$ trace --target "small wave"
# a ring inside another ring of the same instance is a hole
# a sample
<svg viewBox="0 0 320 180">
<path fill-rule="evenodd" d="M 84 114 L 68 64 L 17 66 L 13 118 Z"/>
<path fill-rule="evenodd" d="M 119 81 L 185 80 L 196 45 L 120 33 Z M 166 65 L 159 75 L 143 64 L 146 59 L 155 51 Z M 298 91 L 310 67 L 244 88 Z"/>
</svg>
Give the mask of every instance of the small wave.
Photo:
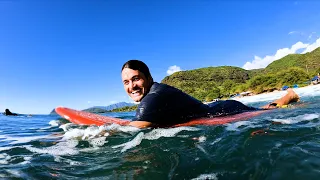
<svg viewBox="0 0 320 180">
<path fill-rule="evenodd" d="M 1 153 L 3 154 L 0 154 L 0 164 L 8 164 L 8 160 L 12 159 L 11 158 L 11 156 L 5 153 Z"/>
<path fill-rule="evenodd" d="M 208 156 L 210 156 L 209 152 L 208 154 L 207 152 L 203 147 L 197 144 L 196 143 L 196 147 L 202 151 L 202 152 Z"/>
<path fill-rule="evenodd" d="M 51 126 L 47 127 L 39 128 L 41 129 L 36 131 L 42 132 L 43 130 L 47 130 L 53 127 L 55 127 L 59 126 L 59 122 L 58 124 L 59 121 L 55 120 L 51 120 L 48 124 Z"/>
<path fill-rule="evenodd" d="M 54 159 L 54 161 L 59 162 L 67 163 L 71 165 L 71 166 L 78 165 L 82 165 L 82 163 L 77 161 L 72 160 L 65 158 L 59 157 L 61 156 L 56 156 Z"/>
<path fill-rule="evenodd" d="M 237 121 L 239 122 L 231 123 L 226 124 L 227 128 L 226 126 L 226 130 L 231 131 L 239 131 L 241 126 L 242 128 L 243 126 L 248 127 L 253 127 L 253 122 L 249 121 Z"/>
<path fill-rule="evenodd" d="M 105 128 L 105 130 L 110 131 L 123 132 L 128 133 L 132 133 L 140 131 L 142 129 L 132 126 L 123 126 L 116 124 L 112 124 L 108 126 L 103 125 L 105 126 L 101 126 Z"/>
<path fill-rule="evenodd" d="M 64 130 L 65 132 L 69 130 L 71 128 L 77 126 L 75 124 L 71 123 L 68 123 L 64 124 L 58 127 Z"/>
<path fill-rule="evenodd" d="M 23 179 L 30 179 L 30 178 L 27 174 L 20 170 L 12 169 L 6 169 L 5 171 L 10 174 L 8 176 L 4 176 L 9 178 L 10 178 L 10 179 L 14 177 L 16 178 Z"/>
<path fill-rule="evenodd" d="M 109 134 L 109 133 L 105 131 L 105 127 L 101 126 L 100 127 L 96 126 L 91 126 L 84 129 L 77 128 L 68 130 L 63 136 L 63 140 L 74 139 L 80 137 L 81 137 L 82 140 L 91 139 L 102 136 L 108 136 Z"/>
<path fill-rule="evenodd" d="M 319 114 L 303 114 L 305 115 L 301 115 L 294 117 L 283 119 L 272 119 L 272 121 L 277 122 L 284 124 L 294 124 L 305 121 L 310 121 L 316 119 L 318 119 L 320 117 Z"/>
<path fill-rule="evenodd" d="M 74 140 L 70 140 L 66 141 L 60 142 L 53 146 L 44 148 L 37 148 L 29 146 L 25 146 L 26 149 L 32 152 L 42 154 L 49 154 L 55 156 L 69 155 L 73 155 L 78 154 L 79 151 L 74 148 L 78 145 L 78 141 Z"/>
<path fill-rule="evenodd" d="M 48 136 L 47 135 L 43 136 L 38 136 L 22 137 L 13 137 L 4 135 L 0 135 L 0 138 L 4 138 L 1 140 L 0 141 L 13 141 L 8 144 L 14 144 L 25 143 L 35 140 L 39 139 L 48 138 Z"/>
<path fill-rule="evenodd" d="M 210 174 L 203 174 L 196 178 L 191 179 L 193 180 L 218 180 L 218 178 L 216 174 L 214 173 Z"/>
<path fill-rule="evenodd" d="M 82 130 L 83 126 L 78 126 L 71 123 L 70 123 L 59 126 L 66 132 L 64 135 L 63 139 L 71 139 L 81 137 L 82 140 L 91 139 L 102 136 L 108 136 L 111 134 L 108 132 L 119 132 L 132 133 L 142 130 L 140 129 L 135 127 L 129 126 L 121 126 L 117 124 L 106 125 L 98 126 L 90 126 L 83 129 Z"/>
<path fill-rule="evenodd" d="M 137 146 L 140 144 L 143 138 L 144 134 L 143 132 L 140 132 L 133 140 L 129 141 L 129 142 L 114 146 L 111 148 L 116 148 L 123 147 L 123 150 L 122 148 L 121 152 L 125 152 L 127 150 Z"/>
<path fill-rule="evenodd" d="M 49 123 L 49 125 L 53 126 L 54 127 L 59 126 L 59 122 L 58 124 L 59 121 L 55 120 L 51 120 Z"/>
<path fill-rule="evenodd" d="M 0 147 L 0 151 L 4 151 L 9 150 L 16 147 L 20 147 L 18 146 L 13 146 L 9 147 Z"/>
<path fill-rule="evenodd" d="M 143 139 L 151 140 L 155 140 L 160 138 L 161 137 L 172 137 L 176 136 L 179 132 L 186 130 L 187 131 L 197 131 L 200 129 L 193 127 L 178 127 L 176 128 L 164 129 L 162 128 L 154 129 L 150 132 L 145 134 L 142 132 L 141 132 L 132 140 L 128 142 L 118 145 L 111 147 L 113 148 L 117 148 L 122 147 L 124 148 L 120 151 L 122 152 L 124 152 L 129 149 L 130 149 L 139 145 Z"/>
<path fill-rule="evenodd" d="M 104 144 L 108 142 L 107 140 L 106 142 L 106 137 L 97 137 L 99 138 L 90 139 L 89 142 L 92 146 L 97 147 L 103 146 Z"/>
<path fill-rule="evenodd" d="M 207 138 L 204 136 L 200 136 L 199 139 L 198 139 L 200 143 L 201 143 L 205 142 Z"/>
<path fill-rule="evenodd" d="M 161 129 L 163 128 L 154 129 L 150 132 L 145 135 L 145 139 L 152 140 L 159 139 L 161 137 L 172 137 L 176 136 L 176 134 L 180 132 L 185 130 L 186 131 L 197 131 L 200 129 L 193 127 L 177 127 L 178 128 Z"/>
<path fill-rule="evenodd" d="M 222 140 L 222 138 L 218 138 L 213 142 L 209 144 L 212 145 L 213 145 L 217 143 Z"/>
</svg>

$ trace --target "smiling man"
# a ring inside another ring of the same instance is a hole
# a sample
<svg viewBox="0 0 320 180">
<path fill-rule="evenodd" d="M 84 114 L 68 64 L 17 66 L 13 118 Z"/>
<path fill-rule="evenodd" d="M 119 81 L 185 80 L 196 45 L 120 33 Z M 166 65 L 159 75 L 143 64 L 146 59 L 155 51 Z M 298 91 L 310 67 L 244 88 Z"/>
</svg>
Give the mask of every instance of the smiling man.
<svg viewBox="0 0 320 180">
<path fill-rule="evenodd" d="M 176 88 L 165 84 L 154 82 L 147 65 L 141 61 L 137 60 L 129 60 L 122 66 L 121 75 L 124 88 L 128 95 L 136 102 L 140 102 L 136 112 L 135 118 L 133 120 L 129 125 L 141 128 L 148 127 L 164 127 L 186 122 L 199 117 L 207 117 L 236 114 L 246 111 L 262 110 L 261 109 L 247 106 L 238 101 L 232 100 L 218 101 L 207 105 Z M 292 89 L 288 90 L 288 94 L 272 103 L 261 108 L 263 109 L 271 109 L 281 107 L 293 101 L 299 100 L 298 96 Z"/>
</svg>

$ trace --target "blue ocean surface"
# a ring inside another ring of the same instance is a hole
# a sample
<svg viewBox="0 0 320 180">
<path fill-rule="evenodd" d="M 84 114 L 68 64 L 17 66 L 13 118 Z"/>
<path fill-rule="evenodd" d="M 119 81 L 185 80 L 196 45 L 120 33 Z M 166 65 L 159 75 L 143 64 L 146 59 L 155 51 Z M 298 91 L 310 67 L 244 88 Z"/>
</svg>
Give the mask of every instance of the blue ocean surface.
<svg viewBox="0 0 320 180">
<path fill-rule="evenodd" d="M 320 86 L 305 87 L 294 90 L 301 96 L 301 101 L 288 108 L 273 110 L 247 120 L 216 126 L 199 126 L 171 128 L 145 129 L 141 130 L 133 127 L 121 126 L 115 124 L 102 126 L 79 126 L 70 123 L 66 120 L 55 115 L 11 116 L 0 115 L 0 179 L 150 179 L 154 180 L 159 179 L 259 179 L 319 179 L 320 175 Z M 257 107 L 282 96 L 286 92 L 278 92 L 237 99 L 247 104 Z M 124 113 L 108 113 L 104 115 L 128 119 L 134 118 L 134 111 Z"/>
</svg>

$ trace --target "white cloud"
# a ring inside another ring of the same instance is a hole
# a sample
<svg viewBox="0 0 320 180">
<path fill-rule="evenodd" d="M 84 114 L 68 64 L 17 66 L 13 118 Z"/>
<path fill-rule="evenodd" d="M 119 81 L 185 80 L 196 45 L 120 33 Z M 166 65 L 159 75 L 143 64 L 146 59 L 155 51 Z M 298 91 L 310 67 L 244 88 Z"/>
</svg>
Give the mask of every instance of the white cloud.
<svg viewBox="0 0 320 180">
<path fill-rule="evenodd" d="M 290 35 L 292 35 L 297 34 L 303 36 L 305 35 L 305 33 L 297 31 L 291 31 L 287 34 Z"/>
<path fill-rule="evenodd" d="M 317 42 L 313 42 L 315 43 L 309 45 L 301 54 L 306 54 L 304 53 L 310 52 L 314 50 L 319 47 L 320 47 L 320 38 L 319 38 L 315 41 Z"/>
<path fill-rule="evenodd" d="M 311 44 L 305 44 L 301 42 L 297 42 L 297 43 L 291 46 L 291 48 L 284 48 L 277 50 L 277 52 L 273 55 L 269 55 L 262 58 L 258 56 L 255 56 L 253 61 L 251 62 L 246 62 L 243 68 L 248 70 L 253 69 L 264 68 L 274 61 L 286 56 L 289 54 L 292 54 L 297 53 L 298 50 L 304 49 L 301 54 L 302 54 L 313 51 L 315 49 L 319 47 L 320 47 L 320 38 L 313 43 Z"/>
<path fill-rule="evenodd" d="M 167 71 L 167 74 L 170 75 L 176 72 L 181 71 L 183 70 L 178 66 L 174 65 L 175 66 L 170 66 Z"/>
<path fill-rule="evenodd" d="M 287 34 L 290 35 L 291 35 L 299 32 L 296 31 L 291 31 Z"/>
</svg>

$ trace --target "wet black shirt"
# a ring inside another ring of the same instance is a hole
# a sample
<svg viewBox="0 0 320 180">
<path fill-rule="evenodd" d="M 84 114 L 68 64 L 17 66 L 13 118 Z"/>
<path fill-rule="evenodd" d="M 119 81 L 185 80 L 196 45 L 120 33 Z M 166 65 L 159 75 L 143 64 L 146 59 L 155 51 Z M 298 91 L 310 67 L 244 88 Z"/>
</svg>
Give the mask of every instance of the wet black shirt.
<svg viewBox="0 0 320 180">
<path fill-rule="evenodd" d="M 165 84 L 155 82 L 152 86 L 149 92 L 142 100 L 139 105 L 137 109 L 135 118 L 133 120 L 140 121 L 138 120 L 151 122 L 155 124 L 166 125 L 175 124 L 185 122 L 189 120 L 195 116 L 201 116 L 205 115 L 209 108 L 209 107 L 196 99 L 184 93 L 180 90 Z"/>
<path fill-rule="evenodd" d="M 234 114 L 248 110 L 256 110 L 256 108 L 249 107 L 245 105 L 240 102 L 232 100 L 222 101 L 215 102 L 207 105 L 196 99 L 192 97 L 178 89 L 165 84 L 155 82 L 152 86 L 149 92 L 142 100 L 137 108 L 135 118 L 132 120 L 137 121 L 147 121 L 157 125 L 162 125 L 167 126 L 175 124 L 187 122 L 193 119 L 201 117 L 221 116 L 222 115 Z"/>
</svg>

